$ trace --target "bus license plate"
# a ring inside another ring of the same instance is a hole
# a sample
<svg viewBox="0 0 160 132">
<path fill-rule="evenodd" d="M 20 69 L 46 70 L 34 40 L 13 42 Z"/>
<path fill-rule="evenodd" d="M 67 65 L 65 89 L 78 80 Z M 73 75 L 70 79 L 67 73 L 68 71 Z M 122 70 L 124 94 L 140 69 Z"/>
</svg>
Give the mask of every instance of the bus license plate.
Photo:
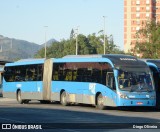
<svg viewBox="0 0 160 132">
<path fill-rule="evenodd" d="M 138 105 L 142 105 L 144 103 L 140 102 L 137 102 Z"/>
</svg>

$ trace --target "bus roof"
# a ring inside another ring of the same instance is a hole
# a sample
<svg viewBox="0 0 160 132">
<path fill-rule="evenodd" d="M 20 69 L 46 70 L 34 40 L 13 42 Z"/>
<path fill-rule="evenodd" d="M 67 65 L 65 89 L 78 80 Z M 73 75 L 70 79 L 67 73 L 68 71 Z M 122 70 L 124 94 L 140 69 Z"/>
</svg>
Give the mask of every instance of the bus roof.
<svg viewBox="0 0 160 132">
<path fill-rule="evenodd" d="M 101 55 L 96 55 L 92 54 L 94 55 L 69 55 L 62 57 L 65 58 L 101 58 L 103 56 Z"/>
<path fill-rule="evenodd" d="M 101 62 L 108 59 L 109 60 L 111 61 L 114 66 L 134 66 L 139 67 L 139 66 L 141 67 L 146 66 L 146 63 L 142 61 L 137 59 L 136 57 L 128 55 L 120 54 L 107 54 L 103 55 L 70 55 L 62 57 L 65 59 L 70 59 L 68 60 L 72 61 L 76 60 L 76 62 L 79 61 L 89 59 L 91 60 L 96 59 L 94 60 L 99 61 Z"/>
<path fill-rule="evenodd" d="M 160 59 L 142 59 L 143 61 L 148 62 L 155 64 L 159 69 L 160 67 Z"/>
<path fill-rule="evenodd" d="M 148 65 L 143 61 L 137 59 L 136 57 L 128 55 L 118 54 L 106 54 L 104 55 L 71 55 L 65 56 L 62 58 L 53 58 L 51 59 L 55 62 L 107 62 L 111 64 L 113 66 L 111 67 L 124 66 L 128 66 L 132 67 L 130 66 L 139 67 L 144 67 Z M 32 58 L 34 59 L 23 59 L 13 63 L 6 63 L 6 66 L 14 66 L 19 65 L 36 64 L 40 64 L 44 63 L 45 59 L 45 58 L 40 59 L 36 59 Z"/>
<path fill-rule="evenodd" d="M 34 64 L 40 64 L 44 63 L 45 59 L 44 58 L 42 59 L 22 59 L 18 61 L 11 63 L 6 63 L 5 67 L 6 66 L 14 66 L 21 65 Z"/>
<path fill-rule="evenodd" d="M 137 66 L 135 67 L 141 67 L 146 66 L 146 62 L 145 64 L 144 62 L 137 59 L 136 57 L 128 55 L 118 54 L 112 54 L 114 55 L 110 54 L 108 55 L 103 55 L 103 57 L 110 59 L 115 66 L 135 66 L 133 67 Z"/>
</svg>

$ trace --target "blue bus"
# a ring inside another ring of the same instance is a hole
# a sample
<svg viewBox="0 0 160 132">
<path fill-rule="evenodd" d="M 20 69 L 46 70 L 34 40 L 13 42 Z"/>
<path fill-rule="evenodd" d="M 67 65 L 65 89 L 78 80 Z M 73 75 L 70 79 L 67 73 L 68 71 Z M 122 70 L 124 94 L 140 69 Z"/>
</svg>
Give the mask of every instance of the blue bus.
<svg viewBox="0 0 160 132">
<path fill-rule="evenodd" d="M 156 94 L 156 106 L 159 110 L 160 108 L 160 59 L 141 59 L 146 62 L 150 69 L 151 69 L 154 81 Z"/>
<path fill-rule="evenodd" d="M 6 64 L 4 70 L 3 87 L 3 91 L 4 97 L 16 98 L 19 103 L 27 103 L 31 100 L 38 100 L 42 102 L 58 101 L 65 106 L 71 103 L 79 103 L 90 104 L 94 105 L 99 109 L 105 109 L 105 106 L 149 106 L 153 107 L 156 103 L 156 96 L 152 77 L 151 72 L 149 68 L 145 62 L 138 59 L 132 56 L 124 55 L 115 55 L 109 54 L 107 55 L 90 55 L 66 56 L 62 58 L 41 59 L 25 60 L 20 61 Z"/>
</svg>

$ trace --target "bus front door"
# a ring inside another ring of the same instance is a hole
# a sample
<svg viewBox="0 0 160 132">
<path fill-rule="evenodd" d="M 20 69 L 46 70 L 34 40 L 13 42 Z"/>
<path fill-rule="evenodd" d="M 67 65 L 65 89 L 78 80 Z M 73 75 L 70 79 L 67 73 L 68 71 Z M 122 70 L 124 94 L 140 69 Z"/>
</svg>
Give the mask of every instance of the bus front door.
<svg viewBox="0 0 160 132">
<path fill-rule="evenodd" d="M 116 94 L 115 90 L 116 91 L 115 79 L 114 74 L 113 72 L 108 72 L 106 76 L 106 86 L 109 87 L 112 91 L 113 92 L 109 92 L 108 95 L 109 99 L 107 103 L 108 103 L 109 106 L 115 106 L 115 103 L 113 102 L 116 102 L 116 97 L 115 99 Z"/>
</svg>

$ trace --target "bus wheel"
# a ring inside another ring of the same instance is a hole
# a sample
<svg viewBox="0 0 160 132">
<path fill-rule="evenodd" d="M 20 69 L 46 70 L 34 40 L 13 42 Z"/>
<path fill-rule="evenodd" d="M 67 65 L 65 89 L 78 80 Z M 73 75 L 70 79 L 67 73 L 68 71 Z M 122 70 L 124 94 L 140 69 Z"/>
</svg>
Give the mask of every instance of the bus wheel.
<svg viewBox="0 0 160 132">
<path fill-rule="evenodd" d="M 104 110 L 105 109 L 104 102 L 102 95 L 103 94 L 99 94 L 96 100 L 97 100 L 96 108 L 101 109 L 99 110 Z"/>
<path fill-rule="evenodd" d="M 63 106 L 67 106 L 68 105 L 66 92 L 64 91 L 63 91 L 60 97 L 60 102 Z"/>
<path fill-rule="evenodd" d="M 18 91 L 17 95 L 17 99 L 18 103 L 23 104 L 24 102 L 21 97 L 21 91 Z"/>
</svg>

